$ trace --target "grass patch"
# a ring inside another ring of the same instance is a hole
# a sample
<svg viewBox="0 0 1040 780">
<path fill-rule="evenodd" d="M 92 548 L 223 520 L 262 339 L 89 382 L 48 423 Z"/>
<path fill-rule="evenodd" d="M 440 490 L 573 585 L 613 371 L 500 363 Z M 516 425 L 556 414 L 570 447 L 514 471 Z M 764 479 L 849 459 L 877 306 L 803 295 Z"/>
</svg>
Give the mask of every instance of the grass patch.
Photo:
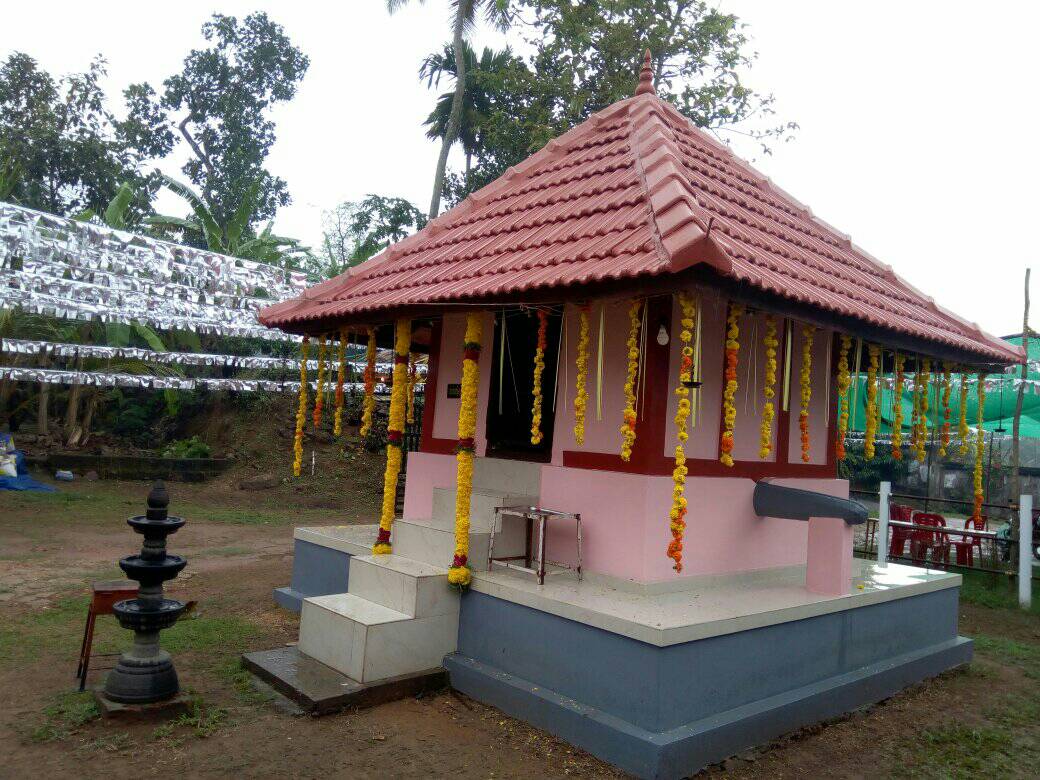
<svg viewBox="0 0 1040 780">
<path fill-rule="evenodd" d="M 219 650 L 226 653 L 236 653 L 246 648 L 252 640 L 262 635 L 263 630 L 261 626 L 248 620 L 234 616 L 212 616 L 200 615 L 193 618 L 179 621 L 172 627 L 162 632 L 160 640 L 164 648 L 172 653 L 191 651 Z"/>
<path fill-rule="evenodd" d="M 32 733 L 31 737 L 34 742 L 51 742 L 65 739 L 77 729 L 100 716 L 93 693 L 76 691 L 59 694 L 43 711 L 44 721 Z"/>
<path fill-rule="evenodd" d="M 982 777 L 1007 776 L 1021 765 L 1013 737 L 1006 729 L 994 727 L 973 728 L 965 725 L 953 726 L 926 730 L 903 743 L 898 753 L 899 759 L 895 772 L 898 776 L 911 777 L 973 778 Z"/>
<path fill-rule="evenodd" d="M 188 729 L 196 738 L 206 738 L 213 735 L 226 723 L 228 716 L 227 708 L 220 707 L 208 707 L 201 698 L 197 696 L 193 699 L 191 711 L 183 714 L 165 724 L 154 729 L 152 733 L 152 738 L 165 743 L 169 746 L 178 746 L 183 743 L 183 729 Z"/>
<path fill-rule="evenodd" d="M 234 689 L 236 695 L 244 704 L 258 705 L 271 701 L 273 697 L 271 693 L 259 690 L 253 686 L 254 677 L 250 672 L 242 667 L 241 661 L 237 656 L 226 660 L 223 664 L 219 665 L 215 670 L 219 677 L 227 684 Z"/>
<path fill-rule="evenodd" d="M 998 609 L 1019 609 L 1016 579 L 1009 576 L 984 572 L 964 571 L 960 595 L 962 603 L 969 603 L 984 607 Z M 1031 613 L 1040 615 L 1040 585 L 1034 580 Z"/>
<path fill-rule="evenodd" d="M 987 635 L 972 636 L 977 651 L 992 658 L 1006 665 L 1011 664 L 1022 667 L 1027 676 L 1033 679 L 1040 679 L 1040 646 L 1007 638 Z"/>
</svg>

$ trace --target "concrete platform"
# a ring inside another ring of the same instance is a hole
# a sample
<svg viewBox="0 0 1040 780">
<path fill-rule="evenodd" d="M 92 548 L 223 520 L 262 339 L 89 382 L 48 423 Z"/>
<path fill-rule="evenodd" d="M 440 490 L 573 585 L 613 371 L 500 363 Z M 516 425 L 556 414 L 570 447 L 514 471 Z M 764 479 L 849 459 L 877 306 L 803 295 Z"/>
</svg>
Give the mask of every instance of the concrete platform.
<svg viewBox="0 0 1040 780">
<path fill-rule="evenodd" d="M 373 524 L 363 525 L 311 527 L 297 527 L 294 531 L 294 555 L 292 576 L 290 585 L 274 589 L 273 595 L 275 602 L 284 608 L 300 613 L 304 598 L 347 592 L 351 557 L 371 554 L 371 547 L 377 533 L 377 526 Z"/>
<path fill-rule="evenodd" d="M 363 708 L 407 697 L 440 690 L 447 686 L 447 675 L 442 667 L 367 684 L 356 681 L 301 653 L 295 646 L 243 654 L 242 666 L 298 705 L 306 712 L 315 715 L 329 714 L 347 708 Z"/>
</svg>

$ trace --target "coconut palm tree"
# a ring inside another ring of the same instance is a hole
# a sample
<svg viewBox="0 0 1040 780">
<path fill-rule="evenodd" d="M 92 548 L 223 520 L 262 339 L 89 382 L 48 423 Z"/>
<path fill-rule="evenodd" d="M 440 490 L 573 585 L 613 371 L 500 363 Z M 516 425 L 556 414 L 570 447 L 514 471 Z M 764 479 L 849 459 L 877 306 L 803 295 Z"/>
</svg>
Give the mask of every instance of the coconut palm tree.
<svg viewBox="0 0 1040 780">
<path fill-rule="evenodd" d="M 452 48 L 455 52 L 464 51 L 465 39 L 476 23 L 478 16 L 482 15 L 489 24 L 503 31 L 508 28 L 510 19 L 510 0 L 452 0 Z M 450 110 L 444 133 L 436 170 L 429 214 L 431 220 L 439 213 L 448 155 L 451 147 L 459 137 L 459 130 L 462 120 L 466 82 L 466 63 L 464 55 L 456 64 L 456 81 Z M 387 0 L 387 8 L 391 14 L 408 4 L 410 0 Z M 420 4 L 426 0 L 417 0 Z"/>
</svg>

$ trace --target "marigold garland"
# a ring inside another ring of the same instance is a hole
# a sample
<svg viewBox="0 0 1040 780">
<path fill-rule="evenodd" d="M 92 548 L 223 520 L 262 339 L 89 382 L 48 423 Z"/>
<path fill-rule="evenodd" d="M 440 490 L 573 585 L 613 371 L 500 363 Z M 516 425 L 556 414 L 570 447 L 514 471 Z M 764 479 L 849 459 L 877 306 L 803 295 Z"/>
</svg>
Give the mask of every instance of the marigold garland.
<svg viewBox="0 0 1040 780">
<path fill-rule="evenodd" d="M 851 384 L 848 356 L 851 348 L 852 340 L 850 336 L 842 334 L 838 337 L 840 342 L 837 381 L 838 401 L 838 417 L 835 444 L 835 452 L 837 460 L 844 460 L 846 456 L 844 441 L 848 430 L 849 418 L 849 399 L 848 395 Z"/>
<path fill-rule="evenodd" d="M 303 435 L 306 419 L 308 389 L 307 372 L 307 366 L 310 345 L 308 336 L 304 336 L 301 347 L 299 402 L 298 406 L 294 439 L 294 451 L 293 476 L 297 477 L 301 475 L 303 455 Z"/>
<path fill-rule="evenodd" d="M 880 349 L 874 345 L 868 345 L 869 362 L 867 371 L 865 435 L 864 444 L 864 455 L 866 460 L 873 460 L 875 453 L 875 439 L 878 427 L 879 415 L 879 406 L 877 400 L 877 381 L 880 365 Z"/>
<path fill-rule="evenodd" d="M 732 302 L 728 306 L 725 351 L 723 405 L 723 430 L 720 437 L 720 460 L 726 467 L 731 467 L 735 464 L 732 456 L 736 415 L 735 396 L 738 388 L 737 373 L 739 358 L 739 319 L 743 312 L 743 306 Z"/>
<path fill-rule="evenodd" d="M 967 416 L 966 412 L 967 404 L 967 398 L 969 389 L 966 379 L 966 374 L 962 371 L 960 375 L 959 414 L 958 433 L 960 440 L 959 452 L 962 456 L 968 453 L 970 445 L 970 429 L 967 422 Z"/>
<path fill-rule="evenodd" d="M 363 377 L 364 383 L 364 393 L 361 423 L 359 435 L 362 440 L 366 438 L 372 427 L 375 404 L 376 353 L 377 349 L 375 328 L 369 326 L 367 330 L 368 336 L 366 354 L 366 364 Z"/>
<path fill-rule="evenodd" d="M 920 409 L 921 399 L 920 395 L 921 381 L 921 374 L 920 361 L 918 358 L 913 380 L 912 401 L 911 430 L 910 433 L 910 449 L 911 453 L 915 458 L 918 451 L 918 442 L 920 434 Z"/>
<path fill-rule="evenodd" d="M 692 332 L 696 310 L 695 301 L 689 293 L 681 292 L 678 297 L 681 310 L 680 333 L 680 362 L 678 382 L 675 393 L 678 398 L 677 410 L 674 418 L 677 440 L 673 473 L 673 499 L 670 514 L 670 529 L 672 537 L 667 549 L 667 554 L 674 562 L 673 568 L 677 573 L 682 571 L 683 536 L 686 527 L 687 501 L 684 494 L 686 477 L 688 473 L 684 447 L 688 439 L 687 424 L 691 409 L 689 397 L 693 373 L 693 361 Z"/>
<path fill-rule="evenodd" d="M 324 403 L 324 395 L 326 372 L 326 337 L 323 333 L 318 340 L 318 358 L 315 404 L 312 415 L 313 424 L 315 428 L 319 427 L 321 422 Z"/>
<path fill-rule="evenodd" d="M 804 325 L 802 331 L 803 338 L 802 351 L 802 359 L 800 375 L 800 403 L 799 420 L 801 447 L 801 460 L 806 463 L 810 462 L 809 409 L 812 390 L 811 386 L 812 352 L 815 331 L 816 327 L 812 325 Z"/>
<path fill-rule="evenodd" d="M 403 436 L 407 390 L 408 353 L 411 342 L 411 322 L 407 319 L 398 319 L 395 326 L 395 350 L 387 433 L 386 465 L 385 469 L 381 513 L 377 539 L 371 551 L 376 555 L 392 553 L 391 528 L 393 522 L 397 488 L 403 457 Z"/>
<path fill-rule="evenodd" d="M 413 353 L 409 352 L 407 393 L 406 404 L 406 423 L 412 426 L 415 422 L 415 392 L 417 381 L 417 362 L 416 357 Z"/>
<path fill-rule="evenodd" d="M 893 460 L 902 460 L 902 434 L 903 416 L 902 399 L 905 377 L 904 371 L 905 365 L 905 357 L 897 352 L 894 356 L 895 377 L 893 391 L 893 414 L 891 446 Z"/>
<path fill-rule="evenodd" d="M 468 566 L 469 535 L 474 453 L 474 440 L 476 429 L 478 384 L 479 380 L 478 363 L 481 349 L 482 315 L 478 311 L 467 314 L 467 322 L 464 341 L 462 382 L 458 426 L 458 442 L 456 450 L 457 470 L 455 537 L 456 544 L 453 561 L 448 574 L 449 583 L 460 588 L 468 586 L 471 580 L 471 572 Z"/>
<path fill-rule="evenodd" d="M 980 373 L 976 376 L 978 381 L 977 394 L 978 403 L 977 420 L 977 429 L 975 447 L 975 459 L 973 479 L 974 487 L 974 505 L 972 519 L 977 521 L 981 520 L 981 510 L 984 497 L 983 474 L 983 463 L 985 444 L 985 438 L 983 429 L 985 398 L 985 374 Z"/>
<path fill-rule="evenodd" d="M 777 348 L 779 344 L 777 337 L 777 327 L 775 317 L 769 313 L 766 317 L 766 331 L 763 341 L 765 348 L 766 359 L 764 373 L 764 387 L 763 391 L 764 399 L 760 429 L 760 447 L 759 452 L 760 458 L 764 459 L 768 457 L 772 451 L 772 424 L 775 417 L 775 386 L 777 379 Z"/>
<path fill-rule="evenodd" d="M 341 329 L 339 333 L 339 341 L 337 359 L 338 363 L 337 378 L 335 393 L 334 428 L 334 435 L 338 437 L 342 434 L 342 414 L 344 403 L 344 388 L 346 369 L 346 344 L 349 339 L 347 329 Z"/>
<path fill-rule="evenodd" d="M 924 463 L 927 457 L 928 417 L 929 407 L 929 394 L 931 378 L 931 361 L 924 358 L 921 362 L 921 370 L 920 374 L 921 382 L 920 398 L 918 419 L 917 454 L 918 463 Z"/>
<path fill-rule="evenodd" d="M 577 347 L 576 368 L 576 393 L 574 401 L 575 420 L 574 431 L 575 443 L 580 446 L 584 444 L 585 432 L 585 420 L 588 400 L 587 381 L 589 358 L 590 329 L 589 320 L 590 306 L 586 304 L 579 308 L 579 331 Z"/>
<path fill-rule="evenodd" d="M 547 332 L 548 314 L 543 308 L 537 311 L 538 325 L 532 384 L 532 406 L 531 443 L 538 446 L 544 438 L 541 428 L 543 400 L 542 385 L 542 378 L 545 367 L 545 352 L 547 345 Z"/>
<path fill-rule="evenodd" d="M 621 459 L 626 462 L 630 460 L 636 436 L 637 415 L 636 410 L 636 384 L 639 368 L 640 355 L 638 342 L 641 326 L 642 299 L 632 299 L 628 311 L 630 325 L 627 343 L 627 368 L 626 381 L 624 386 L 625 404 L 623 415 L 623 423 L 620 429 L 622 436 L 622 442 L 620 454 Z"/>
<path fill-rule="evenodd" d="M 952 364 L 948 361 L 944 361 L 943 366 L 942 393 L 941 400 L 943 408 L 943 421 L 941 430 L 939 456 L 944 458 L 947 454 L 947 448 L 949 444 L 951 436 L 951 424 L 950 420 L 951 414 L 950 403 L 952 388 Z"/>
</svg>

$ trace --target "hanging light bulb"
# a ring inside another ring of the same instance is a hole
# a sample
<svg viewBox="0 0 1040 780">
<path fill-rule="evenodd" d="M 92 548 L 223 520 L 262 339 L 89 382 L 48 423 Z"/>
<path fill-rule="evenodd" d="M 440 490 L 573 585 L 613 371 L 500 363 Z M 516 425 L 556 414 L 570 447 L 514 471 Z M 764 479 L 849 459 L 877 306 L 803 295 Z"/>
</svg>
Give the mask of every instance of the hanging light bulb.
<svg viewBox="0 0 1040 780">
<path fill-rule="evenodd" d="M 668 345 L 669 341 L 669 336 L 668 331 L 664 323 L 662 323 L 659 328 L 657 335 L 657 343 L 662 346 Z"/>
</svg>

